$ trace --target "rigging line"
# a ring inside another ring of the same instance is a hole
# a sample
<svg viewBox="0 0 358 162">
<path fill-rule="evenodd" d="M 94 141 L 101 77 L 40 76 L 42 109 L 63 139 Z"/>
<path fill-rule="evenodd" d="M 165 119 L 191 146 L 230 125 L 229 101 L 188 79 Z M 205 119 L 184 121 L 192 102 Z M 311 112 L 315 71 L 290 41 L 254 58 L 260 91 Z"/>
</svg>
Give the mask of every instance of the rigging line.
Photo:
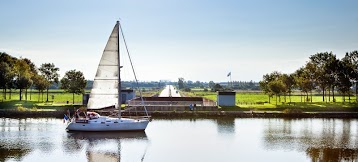
<svg viewBox="0 0 358 162">
<path fill-rule="evenodd" d="M 138 90 L 139 90 L 142 103 L 143 106 L 145 110 L 147 116 L 149 116 L 145 105 L 144 102 L 142 95 L 142 92 L 140 88 L 139 87 L 138 79 L 137 79 L 135 71 L 133 65 L 130 55 L 126 41 L 124 35 L 120 22 L 119 21 L 119 25 L 122 36 L 126 49 L 129 59 L 132 69 L 136 82 Z"/>
<path fill-rule="evenodd" d="M 143 162 L 148 150 L 148 148 L 151 144 L 150 140 L 149 142 L 148 140 L 148 145 L 147 143 L 143 156 L 142 154 L 141 162 Z"/>
</svg>

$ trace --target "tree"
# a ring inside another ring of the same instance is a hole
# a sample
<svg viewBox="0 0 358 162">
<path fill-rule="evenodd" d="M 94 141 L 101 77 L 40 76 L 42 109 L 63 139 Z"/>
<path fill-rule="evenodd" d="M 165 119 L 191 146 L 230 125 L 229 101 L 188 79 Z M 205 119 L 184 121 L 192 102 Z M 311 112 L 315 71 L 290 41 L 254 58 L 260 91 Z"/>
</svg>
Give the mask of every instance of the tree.
<svg viewBox="0 0 358 162">
<path fill-rule="evenodd" d="M 20 91 L 20 102 L 22 99 L 22 93 L 23 89 L 25 89 L 29 87 L 32 83 L 30 70 L 29 66 L 26 61 L 23 60 L 25 59 L 18 59 L 16 63 L 16 80 L 15 84 L 16 86 Z"/>
<path fill-rule="evenodd" d="M 59 73 L 58 75 L 59 68 L 55 67 L 56 66 L 52 63 L 45 63 L 44 65 L 43 63 L 39 69 L 40 72 L 45 78 L 49 83 L 46 89 L 47 89 L 47 90 L 46 94 L 47 92 L 46 102 L 48 102 L 48 92 L 50 85 L 54 83 L 58 83 Z"/>
<path fill-rule="evenodd" d="M 40 75 L 35 75 L 33 78 L 35 89 L 39 90 L 38 91 L 38 102 L 40 99 L 40 91 L 43 95 L 43 91 L 49 86 L 49 82 L 46 80 L 44 76 Z"/>
<path fill-rule="evenodd" d="M 312 74 L 309 70 L 306 70 L 310 68 L 307 68 L 302 67 L 299 69 L 293 74 L 294 76 L 297 87 L 302 91 L 300 92 L 306 93 L 306 101 L 308 101 L 308 92 L 311 92 L 314 88 L 314 83 L 312 79 L 311 80 Z M 301 101 L 302 103 L 302 99 L 301 97 Z M 305 66 L 307 67 L 307 65 Z M 312 102 L 312 99 L 311 100 Z"/>
<path fill-rule="evenodd" d="M 61 80 L 61 89 L 64 89 L 65 91 L 73 94 L 73 105 L 74 103 L 74 95 L 77 94 L 83 94 L 86 86 L 86 81 L 84 77 L 82 72 L 74 70 L 71 70 L 66 72 L 64 77 Z"/>
<path fill-rule="evenodd" d="M 184 78 L 178 78 L 178 87 L 179 89 L 183 89 L 184 87 Z"/>
<path fill-rule="evenodd" d="M 281 81 L 283 80 L 274 80 L 268 83 L 268 87 L 270 91 L 271 92 L 276 95 L 276 106 L 277 104 L 277 98 L 281 93 L 285 91 L 285 86 L 283 82 Z"/>
<path fill-rule="evenodd" d="M 278 79 L 281 74 L 279 72 L 275 71 L 270 74 L 267 74 L 263 76 L 263 80 L 259 82 L 259 84 L 261 88 L 264 92 L 264 93 L 268 95 L 269 99 L 269 103 L 270 103 L 270 99 L 273 95 L 273 93 L 270 89 L 269 87 L 269 83 L 273 81 Z"/>
<path fill-rule="evenodd" d="M 355 81 L 355 90 L 356 102 L 358 102 L 358 51 L 353 51 L 349 53 L 347 52 L 344 58 L 342 59 L 350 70 L 349 75 L 350 81 L 351 79 L 354 83 Z"/>
<path fill-rule="evenodd" d="M 212 81 L 211 80 L 208 84 L 209 88 L 213 90 L 213 89 L 215 85 L 216 84 Z"/>
<path fill-rule="evenodd" d="M 284 92 L 289 94 L 289 97 L 291 103 L 291 97 L 292 89 L 294 88 L 295 84 L 295 80 L 293 75 L 292 74 L 288 75 L 287 74 L 283 74 L 281 78 L 282 82 L 284 83 L 286 88 L 285 90 L 287 90 Z M 285 98 L 285 103 L 286 101 L 286 96 Z"/>
<path fill-rule="evenodd" d="M 223 90 L 223 87 L 219 84 L 215 84 L 214 87 L 213 92 L 214 90 L 214 92 Z"/>
<path fill-rule="evenodd" d="M 3 94 L 5 101 L 6 99 L 6 89 L 7 89 L 10 82 L 12 82 L 12 81 L 14 77 L 14 73 L 12 68 L 5 62 L 0 62 L 0 88 L 4 89 L 3 90 Z"/>
<path fill-rule="evenodd" d="M 10 95 L 9 99 L 11 99 L 11 89 L 14 88 L 15 72 L 15 63 L 17 59 L 13 57 L 12 57 L 6 53 L 4 53 L 0 52 L 0 88 L 3 88 L 4 98 L 5 100 L 6 98 L 6 90 L 9 89 L 10 89 Z"/>
<path fill-rule="evenodd" d="M 349 97 L 349 102 L 350 100 L 350 94 L 351 90 L 350 87 L 352 86 L 352 82 L 350 80 L 350 76 L 349 76 L 352 70 L 349 64 L 345 58 L 343 58 L 342 61 L 339 61 L 338 65 L 337 69 L 338 68 L 339 73 L 337 73 L 338 75 L 338 81 L 336 87 L 337 85 L 338 90 L 342 93 L 343 97 L 343 102 L 345 102 L 345 95 L 347 94 Z"/>
<path fill-rule="evenodd" d="M 27 90 L 32 86 L 33 82 L 35 76 L 39 74 L 38 73 L 37 69 L 35 65 L 30 59 L 24 58 L 23 60 L 29 65 L 29 69 L 31 76 L 32 84 L 30 84 L 27 88 L 26 86 L 25 92 L 25 96 L 27 101 Z M 31 99 L 31 91 L 30 93 L 30 101 Z"/>
<path fill-rule="evenodd" d="M 329 55 L 327 62 L 326 69 L 328 77 L 327 83 L 329 88 L 330 88 L 329 95 L 330 97 L 330 90 L 332 93 L 333 102 L 335 102 L 335 98 L 334 93 L 335 87 L 338 83 L 337 84 L 339 70 L 338 68 L 340 60 L 336 58 L 336 55 L 334 55 L 333 56 L 332 51 Z M 330 98 L 329 96 L 329 100 L 330 102 Z"/>
<path fill-rule="evenodd" d="M 325 92 L 326 88 L 328 88 L 332 86 L 332 81 L 329 80 L 332 79 L 330 76 L 331 75 L 328 67 L 328 63 L 329 61 L 333 56 L 332 52 L 328 53 L 329 52 L 324 52 L 322 53 L 318 53 L 314 55 L 310 56 L 310 60 L 309 63 L 313 65 L 315 68 L 312 72 L 315 77 L 316 82 L 321 89 L 322 89 L 323 95 L 323 101 L 325 101 Z"/>
</svg>

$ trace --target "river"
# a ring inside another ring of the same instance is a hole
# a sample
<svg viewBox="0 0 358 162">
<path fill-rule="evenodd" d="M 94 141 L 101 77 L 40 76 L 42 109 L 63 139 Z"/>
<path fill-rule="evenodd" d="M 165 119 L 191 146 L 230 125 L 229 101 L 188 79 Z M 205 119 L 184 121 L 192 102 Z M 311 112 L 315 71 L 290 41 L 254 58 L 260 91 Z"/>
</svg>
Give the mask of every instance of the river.
<svg viewBox="0 0 358 162">
<path fill-rule="evenodd" d="M 358 120 L 354 119 L 295 119 L 225 118 L 203 119 L 153 119 L 144 132 L 123 133 L 119 132 L 107 133 L 69 133 L 65 131 L 65 125 L 61 119 L 49 118 L 34 118 L 20 119 L 0 118 L 0 161 L 53 162 L 74 161 L 78 162 L 89 161 L 114 162 L 114 161 L 129 162 L 141 161 L 150 162 L 204 162 L 259 161 L 280 161 L 284 162 L 323 161 L 358 161 Z"/>
</svg>

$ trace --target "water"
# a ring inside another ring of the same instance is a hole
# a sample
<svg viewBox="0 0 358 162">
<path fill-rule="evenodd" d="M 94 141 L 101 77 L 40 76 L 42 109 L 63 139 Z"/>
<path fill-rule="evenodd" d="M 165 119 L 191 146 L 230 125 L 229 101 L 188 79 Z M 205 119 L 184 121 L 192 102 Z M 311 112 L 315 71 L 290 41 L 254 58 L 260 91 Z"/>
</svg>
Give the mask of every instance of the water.
<svg viewBox="0 0 358 162">
<path fill-rule="evenodd" d="M 35 161 L 39 162 L 74 161 L 92 161 L 111 162 L 115 161 L 130 162 L 140 161 L 155 162 L 180 162 L 185 161 L 190 162 L 203 161 L 207 162 L 256 161 L 288 161 L 292 162 L 313 161 L 358 161 L 358 119 L 295 119 L 291 120 L 285 119 L 241 119 L 237 118 L 221 119 L 154 119 L 148 126 L 146 132 L 124 133 L 69 133 L 64 130 L 65 126 L 61 119 L 18 119 L 0 118 L 0 161 Z"/>
</svg>

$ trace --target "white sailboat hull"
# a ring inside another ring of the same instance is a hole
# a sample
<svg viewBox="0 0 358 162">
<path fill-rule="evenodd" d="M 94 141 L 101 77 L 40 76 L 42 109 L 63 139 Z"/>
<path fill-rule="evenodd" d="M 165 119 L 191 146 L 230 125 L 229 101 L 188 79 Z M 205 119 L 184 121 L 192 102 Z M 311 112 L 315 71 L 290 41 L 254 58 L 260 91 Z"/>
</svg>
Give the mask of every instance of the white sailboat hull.
<svg viewBox="0 0 358 162">
<path fill-rule="evenodd" d="M 84 120 L 81 121 L 77 120 L 72 120 L 68 125 L 66 129 L 68 131 L 144 131 L 148 125 L 149 121 L 148 119 L 139 119 L 119 118 L 113 118 L 102 116 L 100 118 L 96 119 L 91 119 L 84 122 Z"/>
</svg>

